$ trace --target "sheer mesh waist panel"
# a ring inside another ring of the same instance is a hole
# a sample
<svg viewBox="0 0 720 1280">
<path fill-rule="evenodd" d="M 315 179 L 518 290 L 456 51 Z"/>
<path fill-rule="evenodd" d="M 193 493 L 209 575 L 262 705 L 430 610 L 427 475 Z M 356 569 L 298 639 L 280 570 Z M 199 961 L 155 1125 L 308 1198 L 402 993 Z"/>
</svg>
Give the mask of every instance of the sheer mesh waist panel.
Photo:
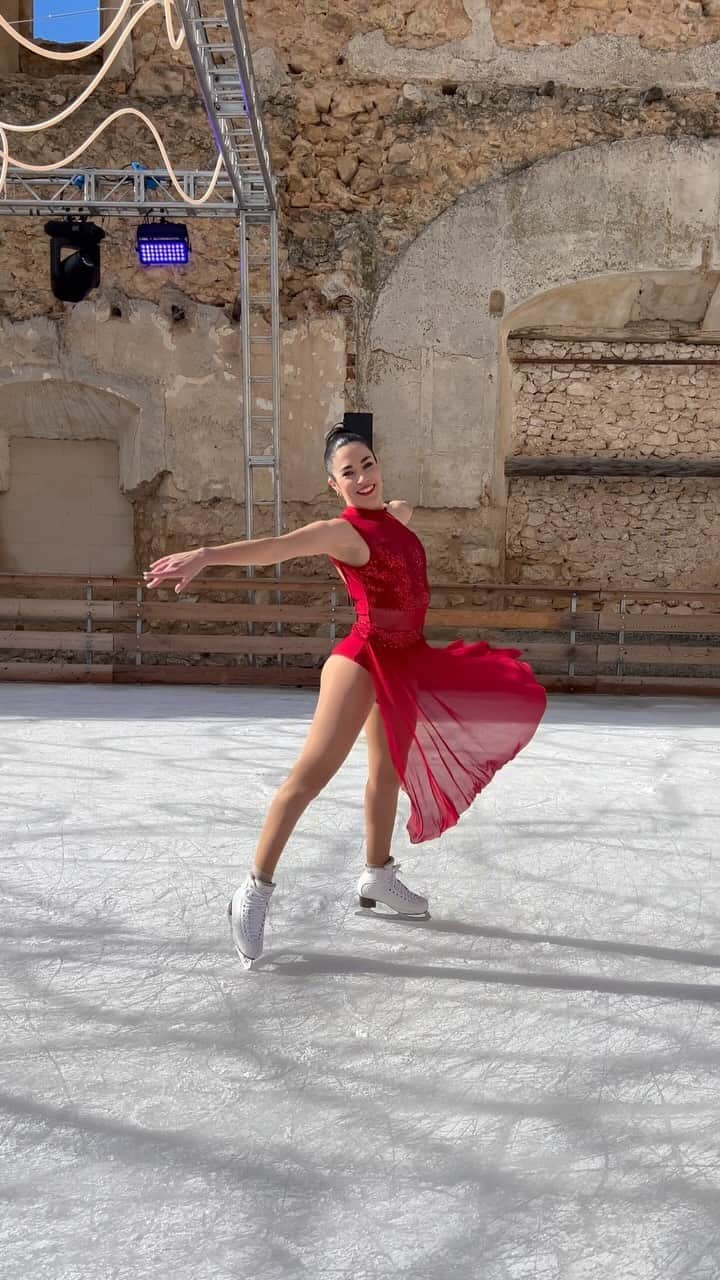
<svg viewBox="0 0 720 1280">
<path fill-rule="evenodd" d="M 410 632 L 422 631 L 426 612 L 425 606 L 412 610 L 401 610 L 372 607 L 356 614 L 358 624 L 385 631 Z"/>
<path fill-rule="evenodd" d="M 373 608 L 359 612 L 353 629 L 361 638 L 393 648 L 405 648 L 415 644 L 423 639 L 423 626 L 426 611 L 424 607 L 416 610 L 397 610 L 382 608 Z"/>
</svg>

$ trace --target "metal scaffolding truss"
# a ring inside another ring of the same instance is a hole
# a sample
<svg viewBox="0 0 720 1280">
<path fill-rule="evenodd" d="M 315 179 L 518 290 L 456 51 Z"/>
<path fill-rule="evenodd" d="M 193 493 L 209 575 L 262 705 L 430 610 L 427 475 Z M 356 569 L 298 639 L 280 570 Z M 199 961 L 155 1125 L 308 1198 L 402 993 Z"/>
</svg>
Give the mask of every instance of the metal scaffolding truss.
<svg viewBox="0 0 720 1280">
<path fill-rule="evenodd" d="M 212 14 L 213 0 L 174 0 L 185 29 L 188 46 L 213 132 L 241 208 L 269 213 L 276 209 L 276 191 L 260 108 L 244 17 L 239 0 L 223 0 L 224 18 Z"/>
<path fill-rule="evenodd" d="M 166 170 L 64 169 L 48 174 L 32 174 L 10 167 L 0 206 L 0 215 L 77 216 L 89 215 L 135 218 L 147 216 L 238 217 L 238 209 L 234 189 L 227 175 L 221 176 L 209 201 L 201 206 L 188 206 L 170 184 Z M 210 171 L 175 171 L 175 176 L 186 195 L 192 199 L 201 198 L 209 187 L 213 175 Z"/>
<path fill-rule="evenodd" d="M 203 205 L 186 204 L 175 190 L 165 169 L 67 169 L 39 175 L 10 167 L 4 191 L 0 195 L 0 216 L 105 216 L 142 219 L 146 217 L 231 218 L 239 222 L 239 287 L 243 388 L 243 444 L 246 499 L 246 537 L 254 537 L 261 509 L 272 509 L 274 535 L 282 532 L 279 453 L 280 339 L 277 205 L 276 188 L 259 102 L 241 0 L 221 0 L 222 16 L 218 16 L 219 0 L 173 0 L 185 30 L 188 48 L 216 144 L 225 167 L 210 199 Z M 187 197 L 198 200 L 207 190 L 213 177 L 209 171 L 176 171 L 176 177 Z"/>
</svg>

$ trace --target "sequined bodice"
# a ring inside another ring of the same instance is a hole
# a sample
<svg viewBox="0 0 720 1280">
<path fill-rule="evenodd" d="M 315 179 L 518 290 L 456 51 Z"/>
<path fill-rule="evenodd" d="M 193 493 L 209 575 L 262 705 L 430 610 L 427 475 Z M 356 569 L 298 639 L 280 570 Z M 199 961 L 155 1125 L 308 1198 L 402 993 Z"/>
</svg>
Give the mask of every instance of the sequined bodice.
<svg viewBox="0 0 720 1280">
<path fill-rule="evenodd" d="M 422 639 L 425 616 L 430 599 L 424 548 L 418 537 L 384 508 L 363 510 L 348 505 L 341 514 L 364 539 L 370 549 L 370 558 L 366 565 L 358 567 L 330 558 L 345 582 L 357 613 L 357 619 L 353 629 L 363 637 L 394 648 L 404 648 Z"/>
</svg>

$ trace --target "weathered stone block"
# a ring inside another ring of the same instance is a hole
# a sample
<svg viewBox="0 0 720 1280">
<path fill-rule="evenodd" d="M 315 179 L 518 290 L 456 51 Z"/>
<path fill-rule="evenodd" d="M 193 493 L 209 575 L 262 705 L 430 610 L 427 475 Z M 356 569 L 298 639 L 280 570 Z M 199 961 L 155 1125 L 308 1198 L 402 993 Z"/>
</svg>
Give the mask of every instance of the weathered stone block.
<svg viewBox="0 0 720 1280">
<path fill-rule="evenodd" d="M 368 90 L 361 86 L 340 86 L 333 92 L 331 107 L 332 116 L 336 119 L 346 119 L 357 115 L 364 110 L 368 105 L 372 106 L 372 99 L 369 95 Z"/>
<path fill-rule="evenodd" d="M 381 186 L 381 179 L 378 173 L 373 169 L 366 165 L 361 165 L 351 183 L 351 187 L 354 192 L 359 195 L 367 194 L 375 190 Z"/>
<path fill-rule="evenodd" d="M 411 146 L 403 142 L 398 142 L 392 145 L 388 152 L 388 162 L 391 164 L 405 164 L 411 162 L 413 155 L 413 150 Z"/>
<path fill-rule="evenodd" d="M 337 172 L 340 180 L 348 187 L 359 170 L 359 162 L 358 157 L 346 154 L 338 158 L 337 163 Z"/>
</svg>

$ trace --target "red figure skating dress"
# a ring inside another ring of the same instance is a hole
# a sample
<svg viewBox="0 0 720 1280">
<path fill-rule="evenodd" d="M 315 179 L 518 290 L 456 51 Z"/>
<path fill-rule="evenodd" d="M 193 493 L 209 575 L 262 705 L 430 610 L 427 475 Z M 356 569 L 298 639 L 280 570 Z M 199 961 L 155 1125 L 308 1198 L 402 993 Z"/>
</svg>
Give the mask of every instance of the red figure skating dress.
<svg viewBox="0 0 720 1280">
<path fill-rule="evenodd" d="M 485 642 L 469 643 L 459 640 L 441 648 L 430 647 L 423 637 L 423 626 L 430 598 L 424 549 L 418 537 L 385 509 L 361 509 L 349 506 L 341 513 L 369 545 L 370 560 L 361 568 L 330 558 L 345 582 L 358 616 L 350 633 L 335 646 L 332 653 L 348 657 L 366 668 L 372 676 L 393 762 L 412 807 L 407 829 L 412 844 L 434 839 L 451 826 L 493 776 L 531 740 L 546 707 L 546 696 L 528 664 L 519 659 L 520 650 L 493 648 Z"/>
</svg>

